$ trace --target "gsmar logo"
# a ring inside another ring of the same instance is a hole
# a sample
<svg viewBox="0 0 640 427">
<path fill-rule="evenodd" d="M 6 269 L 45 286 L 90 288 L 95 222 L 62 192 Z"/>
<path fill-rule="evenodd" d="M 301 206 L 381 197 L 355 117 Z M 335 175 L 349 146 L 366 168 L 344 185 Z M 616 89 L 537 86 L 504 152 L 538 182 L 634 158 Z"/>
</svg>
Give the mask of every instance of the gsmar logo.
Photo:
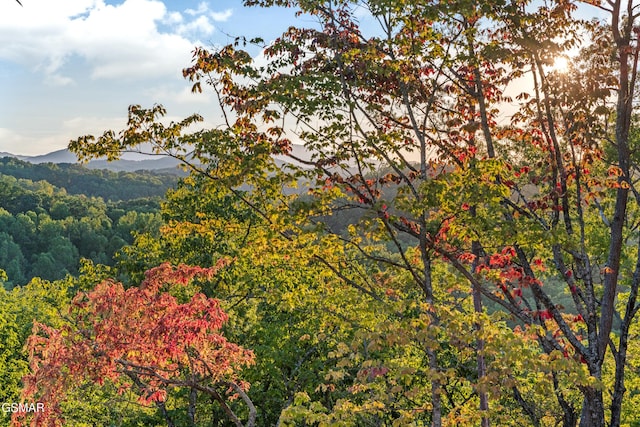
<svg viewBox="0 0 640 427">
<path fill-rule="evenodd" d="M 11 413 L 23 413 L 44 412 L 45 408 L 45 404 L 41 402 L 21 403 L 14 402 L 10 403 L 6 402 L 1 405 L 2 412 L 6 414 Z"/>
</svg>

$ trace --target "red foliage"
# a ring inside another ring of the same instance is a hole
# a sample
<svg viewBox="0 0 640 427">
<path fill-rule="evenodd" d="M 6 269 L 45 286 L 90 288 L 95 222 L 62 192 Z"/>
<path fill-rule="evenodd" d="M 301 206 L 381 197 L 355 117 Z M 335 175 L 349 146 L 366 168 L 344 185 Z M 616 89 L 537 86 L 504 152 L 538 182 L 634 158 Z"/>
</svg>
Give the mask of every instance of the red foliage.
<svg viewBox="0 0 640 427">
<path fill-rule="evenodd" d="M 541 310 L 537 312 L 538 316 L 541 320 L 548 320 L 552 318 L 552 315 L 549 310 Z"/>
<path fill-rule="evenodd" d="M 226 263 L 222 260 L 213 268 L 204 268 L 181 265 L 174 267 L 166 263 L 148 271 L 144 280 L 139 287 L 125 289 L 121 283 L 106 281 L 99 284 L 90 292 L 77 294 L 68 312 L 71 322 L 59 330 L 38 323 L 34 324 L 33 333 L 28 342 L 32 373 L 24 378 L 23 398 L 28 401 L 38 400 L 45 403 L 47 410 L 33 415 L 30 424 L 37 426 L 57 426 L 63 424 L 59 407 L 66 393 L 75 385 L 88 382 L 102 384 L 106 379 L 125 384 L 122 389 L 133 387 L 137 389 L 142 403 L 166 400 L 166 389 L 170 386 L 183 386 L 191 380 L 206 385 L 236 380 L 236 374 L 242 367 L 252 363 L 254 354 L 228 341 L 218 332 L 228 318 L 216 300 L 197 292 L 188 302 L 180 303 L 166 290 L 176 285 L 184 286 L 195 278 L 210 278 Z M 20 425 L 25 422 L 26 414 L 15 414 L 14 423 Z"/>
</svg>

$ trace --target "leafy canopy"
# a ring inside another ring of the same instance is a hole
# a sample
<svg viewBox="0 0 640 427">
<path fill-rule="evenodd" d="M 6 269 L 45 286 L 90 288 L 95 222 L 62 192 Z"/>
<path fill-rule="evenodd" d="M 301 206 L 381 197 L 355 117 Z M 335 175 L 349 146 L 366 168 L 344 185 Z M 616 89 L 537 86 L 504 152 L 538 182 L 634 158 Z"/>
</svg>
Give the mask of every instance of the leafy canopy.
<svg viewBox="0 0 640 427">
<path fill-rule="evenodd" d="M 222 259 L 216 266 L 209 268 L 161 265 L 148 271 L 140 286 L 126 289 L 119 283 L 108 281 L 101 282 L 91 291 L 79 293 L 71 303 L 65 324 L 57 329 L 37 322 L 27 345 L 30 353 L 31 373 L 24 378 L 25 385 L 23 397 L 28 400 L 47 402 L 47 410 L 33 414 L 31 425 L 63 425 L 64 417 L 60 405 L 71 391 L 85 383 L 103 384 L 108 381 L 119 386 L 120 393 L 133 388 L 143 404 L 154 403 L 162 407 L 167 397 L 167 390 L 173 387 L 199 390 L 215 398 L 220 404 L 225 405 L 224 393 L 239 394 L 250 404 L 245 392 L 249 385 L 239 379 L 238 374 L 242 367 L 253 364 L 253 353 L 229 342 L 221 335 L 220 330 L 227 319 L 217 300 L 196 293 L 182 301 L 170 291 L 176 286 L 184 286 L 193 280 L 208 280 L 228 262 Z M 14 418 L 17 423 L 25 422 L 26 415 L 18 413 Z M 237 418 L 232 412 L 228 415 L 237 422 Z"/>
</svg>

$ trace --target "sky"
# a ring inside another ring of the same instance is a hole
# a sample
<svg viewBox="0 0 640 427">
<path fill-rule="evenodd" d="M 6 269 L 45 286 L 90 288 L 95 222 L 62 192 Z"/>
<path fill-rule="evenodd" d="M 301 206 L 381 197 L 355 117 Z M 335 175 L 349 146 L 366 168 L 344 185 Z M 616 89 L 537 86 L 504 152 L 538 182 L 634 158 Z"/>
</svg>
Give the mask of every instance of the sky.
<svg viewBox="0 0 640 427">
<path fill-rule="evenodd" d="M 67 147 L 70 140 L 86 134 L 100 135 L 107 129 L 119 130 L 125 127 L 127 107 L 132 104 L 150 107 L 157 102 L 167 107 L 168 119 L 179 120 L 195 112 L 203 115 L 208 126 L 221 123 L 221 116 L 211 93 L 192 94 L 190 84 L 182 78 L 182 69 L 190 65 L 192 51 L 197 46 L 213 48 L 232 42 L 235 36 L 260 37 L 267 41 L 275 39 L 293 23 L 295 11 L 275 8 L 245 8 L 240 0 L 21 0 L 23 8 L 14 0 L 0 0 L 0 152 L 24 155 L 44 154 Z"/>
<path fill-rule="evenodd" d="M 229 44 L 236 36 L 261 37 L 267 42 L 279 36 L 291 25 L 311 26 L 311 17 L 294 18 L 295 9 L 243 7 L 241 0 L 21 0 L 22 7 L 14 0 L 0 0 L 0 151 L 20 155 L 39 155 L 65 148 L 71 140 L 87 134 L 99 135 L 107 129 L 118 131 L 125 127 L 127 108 L 134 103 L 147 108 L 158 102 L 167 108 L 167 120 L 179 120 L 196 112 L 205 118 L 205 126 L 212 127 L 222 123 L 222 116 L 212 93 L 191 94 L 191 84 L 182 78 L 182 69 L 190 65 L 192 51 L 197 46 L 213 48 Z M 362 15 L 361 24 L 366 25 L 367 16 Z"/>
</svg>

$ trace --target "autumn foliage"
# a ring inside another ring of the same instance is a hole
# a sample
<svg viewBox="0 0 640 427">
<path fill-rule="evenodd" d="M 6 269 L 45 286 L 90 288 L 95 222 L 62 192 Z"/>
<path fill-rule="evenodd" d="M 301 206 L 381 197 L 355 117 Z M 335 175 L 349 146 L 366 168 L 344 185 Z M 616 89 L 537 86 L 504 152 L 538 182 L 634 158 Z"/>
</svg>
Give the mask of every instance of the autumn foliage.
<svg viewBox="0 0 640 427">
<path fill-rule="evenodd" d="M 241 368 L 253 363 L 253 353 L 227 341 L 220 331 L 227 318 L 218 301 L 197 292 L 183 303 L 171 291 L 194 280 L 211 278 L 227 261 L 221 260 L 216 266 L 209 268 L 192 267 L 184 265 L 174 267 L 167 263 L 149 270 L 140 286 L 127 289 L 120 283 L 105 281 L 97 285 L 92 291 L 78 293 L 68 311 L 68 323 L 59 330 L 36 322 L 28 344 L 32 373 L 25 378 L 24 400 L 45 402 L 46 411 L 34 414 L 30 420 L 23 414 L 16 414 L 13 421 L 17 425 L 56 426 L 65 424 L 61 405 L 70 389 L 88 382 L 101 385 L 106 381 L 111 381 L 120 387 L 120 394 L 130 389 L 136 392 L 141 403 L 163 406 L 169 387 L 187 387 L 208 394 L 227 408 L 222 395 L 229 391 L 248 399 L 244 391 L 249 387 L 236 376 Z"/>
<path fill-rule="evenodd" d="M 353 333 L 326 353 L 329 362 L 344 357 L 311 387 L 296 394 L 297 379 L 286 377 L 322 351 L 311 348 L 285 370 L 279 425 L 482 425 L 554 425 L 594 427 L 623 425 L 623 406 L 632 398 L 629 363 L 634 360 L 640 278 L 638 155 L 637 77 L 640 52 L 637 6 L 633 1 L 594 2 L 610 19 L 606 24 L 578 19 L 576 2 L 496 2 L 385 0 L 290 1 L 246 0 L 245 5 L 292 7 L 315 23 L 310 28 L 291 27 L 263 49 L 259 62 L 252 57 L 244 37 L 220 49 L 195 48 L 192 64 L 182 72 L 197 93 L 212 87 L 225 124 L 191 133 L 187 127 L 204 119 L 198 115 L 164 125 L 165 107 L 130 106 L 126 130 L 80 137 L 68 146 L 83 160 L 141 150 L 149 142 L 152 154 L 167 154 L 182 161 L 192 173 L 190 181 L 224 196 L 227 206 L 206 204 L 200 191 L 193 194 L 193 213 L 179 206 L 164 236 L 184 242 L 180 257 L 197 255 L 203 239 L 227 244 L 220 249 L 251 268 L 284 254 L 301 262 L 298 273 L 324 268 L 313 286 L 325 294 L 313 302 L 301 291 L 287 301 L 305 315 L 322 303 L 331 315 L 342 302 L 327 303 L 339 282 L 359 295 L 343 299 L 349 307 L 335 315 L 336 329 Z M 265 288 L 264 300 L 278 301 L 270 293 L 295 288 L 282 276 L 292 265 L 282 257 L 283 272 L 263 269 L 254 273 L 275 285 Z M 551 69 L 557 57 L 580 50 L 566 73 Z M 242 275 L 233 284 L 233 295 L 244 282 L 254 285 Z M 374 305 L 379 322 L 365 320 Z M 290 161 L 281 168 L 273 155 Z M 368 299 L 367 311 L 353 309 Z M 298 336 L 325 336 L 312 330 Z M 237 215 L 236 205 L 253 214 Z M 309 187 L 305 194 L 298 192 L 299 183 Z M 324 319 L 315 328 L 329 330 Z"/>
</svg>

